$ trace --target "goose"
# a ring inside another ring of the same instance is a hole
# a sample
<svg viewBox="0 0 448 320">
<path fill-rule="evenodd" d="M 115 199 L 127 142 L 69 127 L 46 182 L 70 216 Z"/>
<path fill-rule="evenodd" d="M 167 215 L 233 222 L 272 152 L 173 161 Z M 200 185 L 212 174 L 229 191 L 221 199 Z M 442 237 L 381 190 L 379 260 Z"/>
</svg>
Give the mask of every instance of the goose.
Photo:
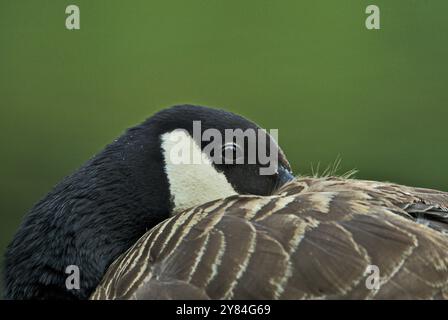
<svg viewBox="0 0 448 320">
<path fill-rule="evenodd" d="M 226 111 L 187 105 L 161 111 L 142 124 L 128 131 L 61 183 L 33 208 L 23 222 L 6 253 L 6 297 L 10 299 L 341 299 L 448 299 L 448 193 L 381 182 L 357 180 L 346 177 L 293 177 L 290 166 L 282 150 L 278 147 L 278 170 L 272 175 L 259 175 L 260 163 L 227 166 L 206 162 L 198 167 L 175 165 L 166 158 L 171 135 L 179 128 L 187 129 L 184 139 L 191 140 L 191 122 L 201 120 L 204 128 L 216 128 L 221 132 L 228 128 L 259 128 L 255 123 Z M 80 290 L 68 290 L 65 285 L 66 265 L 79 265 L 81 272 Z M 204 149 L 202 145 L 196 150 L 202 158 Z"/>
<path fill-rule="evenodd" d="M 390 183 L 358 180 L 341 177 L 299 177 L 286 184 L 270 196 L 248 195 L 236 195 L 223 199 L 215 200 L 187 210 L 160 223 L 141 237 L 136 243 L 111 265 L 90 299 L 94 300 L 103 299 L 448 299 L 448 193 L 420 188 L 414 188 Z"/>
<path fill-rule="evenodd" d="M 227 130 L 264 131 L 256 124 L 243 117 L 224 110 L 192 105 L 179 105 L 159 111 L 141 124 L 129 129 L 78 169 L 59 183 L 27 213 L 6 251 L 4 261 L 4 294 L 6 299 L 58 299 L 69 300 L 88 299 L 100 282 L 109 266 L 142 236 L 161 222 L 178 213 L 214 200 L 247 194 L 268 196 L 293 177 L 289 163 L 274 138 L 267 134 L 256 136 L 256 146 L 265 146 L 270 155 L 275 155 L 275 170 L 266 175 L 261 171 L 271 164 L 261 160 L 237 162 L 245 148 L 236 141 L 216 141 L 213 156 L 222 153 L 224 158 L 237 161 L 213 162 L 204 150 L 209 144 L 195 137 L 195 124 L 199 123 L 199 135 L 211 131 L 225 136 Z M 201 160 L 192 164 L 172 160 L 179 146 L 185 147 L 185 153 L 190 152 L 190 157 Z M 79 272 L 79 287 L 70 287 L 66 285 L 68 267 L 77 267 Z"/>
</svg>

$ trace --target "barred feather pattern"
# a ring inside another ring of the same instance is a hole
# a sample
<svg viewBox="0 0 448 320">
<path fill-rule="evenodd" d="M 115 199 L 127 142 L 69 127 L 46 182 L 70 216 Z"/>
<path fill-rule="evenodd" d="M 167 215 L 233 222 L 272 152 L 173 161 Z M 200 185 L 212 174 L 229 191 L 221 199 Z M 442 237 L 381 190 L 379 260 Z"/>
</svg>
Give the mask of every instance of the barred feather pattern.
<svg viewBox="0 0 448 320">
<path fill-rule="evenodd" d="M 241 195 L 211 202 L 185 211 L 164 221 L 149 231 L 132 247 L 111 265 L 91 299 L 448 299 L 448 193 L 426 189 L 401 186 L 396 184 L 331 177 L 319 178 L 298 178 L 284 186 L 275 195 L 262 197 Z M 371 290 L 366 284 L 369 265 L 379 266 L 379 287 Z"/>
</svg>

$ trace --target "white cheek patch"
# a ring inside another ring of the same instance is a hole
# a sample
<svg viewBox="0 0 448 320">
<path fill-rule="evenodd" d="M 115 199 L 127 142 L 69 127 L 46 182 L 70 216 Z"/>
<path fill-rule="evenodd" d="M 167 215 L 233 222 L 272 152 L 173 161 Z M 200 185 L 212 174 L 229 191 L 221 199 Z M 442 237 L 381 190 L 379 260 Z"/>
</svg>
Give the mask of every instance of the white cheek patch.
<svg viewBox="0 0 448 320">
<path fill-rule="evenodd" d="M 183 130 L 177 130 L 161 135 L 161 145 L 165 163 L 165 170 L 170 186 L 170 192 L 174 199 L 174 213 L 214 200 L 228 197 L 237 194 L 231 185 L 227 180 L 224 174 L 216 170 L 208 156 L 202 152 L 200 148 L 188 133 Z M 179 157 L 179 152 L 185 153 Z M 189 161 L 179 161 L 179 159 L 187 160 Z"/>
</svg>

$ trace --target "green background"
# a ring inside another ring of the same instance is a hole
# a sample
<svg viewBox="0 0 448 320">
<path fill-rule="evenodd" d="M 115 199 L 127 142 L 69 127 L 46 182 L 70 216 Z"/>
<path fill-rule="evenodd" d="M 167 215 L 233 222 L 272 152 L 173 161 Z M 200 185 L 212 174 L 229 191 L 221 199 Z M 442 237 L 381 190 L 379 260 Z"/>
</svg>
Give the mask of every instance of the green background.
<svg viewBox="0 0 448 320">
<path fill-rule="evenodd" d="M 341 155 L 343 171 L 353 168 L 359 169 L 358 177 L 448 190 L 447 106 L 448 96 L 448 0 L 370 0 L 286 1 L 184 0 L 180 1 L 56 0 L 0 0 L 0 123 L 1 127 L 0 176 L 0 251 L 1 255 L 26 211 L 56 183 L 112 140 L 126 128 L 140 122 L 157 110 L 177 103 L 192 103 L 226 108 L 246 116 L 267 128 L 278 128 L 280 142 L 296 173 L 310 174 L 312 164 L 324 167 Z M 381 30 L 367 30 L 364 25 L 366 5 L 374 3 L 381 8 Z M 81 12 L 81 30 L 71 31 L 65 29 L 65 6 L 77 3 Z"/>
</svg>

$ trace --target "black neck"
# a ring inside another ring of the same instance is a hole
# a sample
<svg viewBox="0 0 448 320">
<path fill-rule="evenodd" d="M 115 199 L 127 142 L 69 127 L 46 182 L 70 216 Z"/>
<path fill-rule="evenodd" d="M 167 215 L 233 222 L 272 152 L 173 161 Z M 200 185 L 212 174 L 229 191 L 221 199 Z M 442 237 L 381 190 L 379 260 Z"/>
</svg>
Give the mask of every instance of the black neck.
<svg viewBox="0 0 448 320">
<path fill-rule="evenodd" d="M 108 266 L 150 228 L 167 217 L 171 208 L 168 183 L 163 170 L 163 161 L 158 141 L 149 141 L 150 133 L 140 131 L 148 128 L 138 127 L 130 130 L 88 162 L 76 172 L 62 181 L 43 199 L 35 205 L 25 219 L 7 251 L 5 258 L 5 297 L 11 299 L 49 298 L 68 299 L 86 299 L 99 283 Z M 65 272 L 68 265 L 77 265 L 80 271 L 80 289 L 67 290 L 65 282 L 68 276 Z"/>
</svg>

